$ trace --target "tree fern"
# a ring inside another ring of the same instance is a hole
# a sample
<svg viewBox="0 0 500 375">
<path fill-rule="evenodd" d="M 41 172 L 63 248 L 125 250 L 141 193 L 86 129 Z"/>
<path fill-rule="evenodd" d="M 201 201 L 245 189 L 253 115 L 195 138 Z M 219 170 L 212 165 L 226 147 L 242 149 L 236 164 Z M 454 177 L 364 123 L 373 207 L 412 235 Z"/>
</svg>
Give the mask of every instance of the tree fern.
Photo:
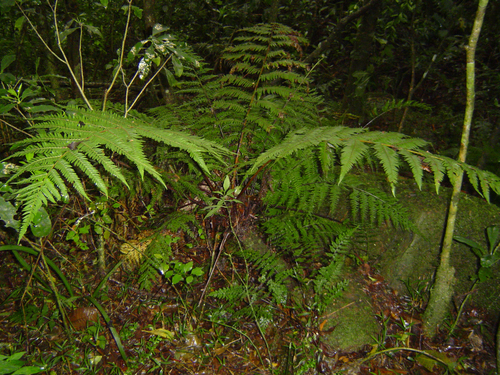
<svg viewBox="0 0 500 375">
<path fill-rule="evenodd" d="M 139 119 L 123 118 L 109 112 L 94 112 L 73 107 L 67 109 L 66 113 L 43 117 L 31 128 L 38 131 L 36 135 L 16 144 L 15 148 L 20 149 L 10 158 L 26 158 L 27 163 L 21 165 L 9 181 L 22 186 L 16 193 L 16 199 L 22 204 L 22 223 L 19 234 L 19 239 L 23 236 L 38 210 L 49 203 L 68 199 L 69 194 L 66 181 L 79 193 L 87 198 L 81 172 L 104 194 L 107 194 L 107 187 L 98 166 L 127 186 L 128 184 L 124 176 L 111 157 L 106 154 L 106 150 L 124 157 L 134 164 L 142 177 L 146 172 L 164 184 L 161 176 L 146 157 L 144 150 L 143 138 L 148 138 L 180 149 L 187 153 L 192 159 L 205 173 L 211 174 L 205 162 L 206 154 L 220 158 L 228 152 L 218 144 L 187 134 L 151 126 Z"/>
<path fill-rule="evenodd" d="M 300 44 L 306 41 L 287 26 L 276 24 L 267 25 L 263 24 L 241 30 L 239 34 L 234 40 L 234 45 L 227 48 L 222 57 L 225 66 L 229 66 L 229 73 L 219 77 L 213 76 L 201 77 L 197 72 L 185 73 L 196 79 L 192 81 L 184 82 L 180 94 L 196 94 L 191 102 L 186 104 L 190 108 L 193 102 L 201 106 L 196 117 L 184 119 L 198 133 L 211 139 L 223 137 L 224 145 L 233 149 L 238 149 L 243 155 L 252 155 L 275 144 L 288 131 L 304 125 L 315 126 L 320 120 L 318 106 L 321 101 L 308 87 L 307 77 L 300 71 L 305 71 L 306 65 L 292 58 L 300 49 Z"/>
</svg>

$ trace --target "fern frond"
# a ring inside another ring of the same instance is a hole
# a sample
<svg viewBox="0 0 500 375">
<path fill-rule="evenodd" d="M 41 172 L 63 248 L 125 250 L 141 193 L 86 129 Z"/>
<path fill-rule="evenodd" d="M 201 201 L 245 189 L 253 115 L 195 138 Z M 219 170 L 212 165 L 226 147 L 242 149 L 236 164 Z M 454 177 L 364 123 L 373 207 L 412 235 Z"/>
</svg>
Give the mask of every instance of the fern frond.
<svg viewBox="0 0 500 375">
<path fill-rule="evenodd" d="M 141 288 L 144 289 L 150 290 L 156 280 L 168 270 L 170 261 L 172 254 L 172 244 L 176 242 L 179 238 L 168 235 L 163 236 L 161 233 L 156 233 L 148 240 L 145 243 L 147 247 L 142 256 L 142 261 L 138 271 L 138 281 Z"/>
<path fill-rule="evenodd" d="M 419 189 L 422 189 L 423 170 L 421 161 L 421 157 L 418 156 L 405 149 L 401 149 L 399 152 L 410 168 L 413 174 L 415 180 Z"/>
<path fill-rule="evenodd" d="M 433 157 L 430 153 L 426 153 L 424 158 L 424 162 L 427 164 L 431 171 L 434 177 L 434 181 L 436 192 L 439 192 L 439 188 L 444 177 L 445 171 L 445 167 L 441 159 Z"/>
<path fill-rule="evenodd" d="M 274 145 L 271 141 L 282 137 L 291 130 L 306 126 L 316 126 L 319 121 L 318 105 L 322 100 L 307 87 L 308 80 L 304 74 L 306 65 L 292 58 L 295 51 L 300 51 L 300 44 L 307 42 L 291 29 L 279 24 L 263 24 L 241 30 L 234 40 L 234 44 L 224 51 L 223 59 L 231 68 L 229 73 L 220 77 L 204 78 L 184 83 L 183 94 L 197 94 L 192 102 L 200 107 L 199 115 L 185 120 L 197 134 L 212 139 L 223 139 L 225 146 L 237 150 L 247 157 L 252 157 L 256 152 Z M 277 132 L 278 137 L 269 135 Z M 246 134 L 241 137 L 242 130 Z"/>
<path fill-rule="evenodd" d="M 111 112 L 94 112 L 74 107 L 69 107 L 65 113 L 42 117 L 40 122 L 31 128 L 39 131 L 37 135 L 17 143 L 14 147 L 23 149 L 13 154 L 11 158 L 28 158 L 27 162 L 19 168 L 9 181 L 22 186 L 17 192 L 17 200 L 22 206 L 22 214 L 23 220 L 19 234 L 19 239 L 24 235 L 38 209 L 49 202 L 55 202 L 69 196 L 65 183 L 69 183 L 78 193 L 87 198 L 81 177 L 75 167 L 103 194 L 107 194 L 107 187 L 96 165 L 102 166 L 104 170 L 128 186 L 127 181 L 113 161 L 105 152 L 106 150 L 123 156 L 136 166 L 141 176 L 146 172 L 165 186 L 162 178 L 147 158 L 144 152 L 143 139 L 148 138 L 179 149 L 187 153 L 201 169 L 210 175 L 210 170 L 206 164 L 204 156 L 210 155 L 220 160 L 230 152 L 218 144 L 187 134 L 171 130 L 154 127 L 137 118 L 123 118 Z M 27 174 L 32 176 L 23 178 Z"/>
<path fill-rule="evenodd" d="M 227 300 L 229 304 L 234 304 L 243 300 L 247 295 L 247 288 L 243 285 L 239 284 L 235 284 L 228 287 L 221 288 L 214 291 L 209 294 L 209 296 L 221 299 Z M 254 298 L 249 298 L 249 300 L 254 300 Z M 249 293 L 253 295 L 255 293 Z"/>
<path fill-rule="evenodd" d="M 258 156 L 252 166 L 248 171 L 248 175 L 252 175 L 263 165 L 273 160 L 284 158 L 300 150 L 316 146 L 322 142 L 327 142 L 329 146 L 336 149 L 343 144 L 343 138 L 347 138 L 364 131 L 363 129 L 354 129 L 342 127 L 321 127 L 312 129 L 302 129 L 291 132 L 281 143 L 271 148 Z"/>
<path fill-rule="evenodd" d="M 364 129 L 349 129 L 341 127 L 320 127 L 313 129 L 304 129 L 293 132 L 279 144 L 269 149 L 257 157 L 248 172 L 248 176 L 255 173 L 259 167 L 273 160 L 287 157 L 300 150 L 317 146 L 323 142 L 328 144 L 332 153 L 340 152 L 340 174 L 337 182 L 340 183 L 353 166 L 372 151 L 381 163 L 389 182 L 393 187 L 397 180 L 400 157 L 404 159 L 410 167 L 415 179 L 420 187 L 423 174 L 422 170 L 428 170 L 433 174 L 435 186 L 437 193 L 445 174 L 453 182 L 462 171 L 473 177 L 473 185 L 480 194 L 489 200 L 489 188 L 500 194 L 500 178 L 493 174 L 440 155 L 434 155 L 422 149 L 427 143 L 420 139 L 408 138 L 399 133 L 364 132 Z"/>
<path fill-rule="evenodd" d="M 367 223 L 380 226 L 383 222 L 391 222 L 393 226 L 408 230 L 416 231 L 417 229 L 410 219 L 407 209 L 399 203 L 397 199 L 377 189 L 369 188 L 353 187 L 349 197 L 351 205 L 351 214 L 354 220 L 363 223 Z"/>
<path fill-rule="evenodd" d="M 373 147 L 375 154 L 380 161 L 385 172 L 387 176 L 387 179 L 391 187 L 393 194 L 395 194 L 395 184 L 398 178 L 399 161 L 397 153 L 394 149 L 385 145 L 375 144 Z"/>
<path fill-rule="evenodd" d="M 339 179 L 339 184 L 345 176 L 352 168 L 356 163 L 360 162 L 365 155 L 369 149 L 368 145 L 355 137 L 351 138 L 344 143 L 344 147 L 342 148 L 340 160 L 341 168 Z"/>
</svg>

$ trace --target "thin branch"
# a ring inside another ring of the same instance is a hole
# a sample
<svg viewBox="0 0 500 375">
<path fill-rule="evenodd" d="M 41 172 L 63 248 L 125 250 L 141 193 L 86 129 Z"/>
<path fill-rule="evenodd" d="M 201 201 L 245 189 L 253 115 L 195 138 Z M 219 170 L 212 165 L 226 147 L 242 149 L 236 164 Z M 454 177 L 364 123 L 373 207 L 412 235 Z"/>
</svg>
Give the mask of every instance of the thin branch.
<svg viewBox="0 0 500 375">
<path fill-rule="evenodd" d="M 64 59 L 63 59 L 59 56 L 51 49 L 43 38 L 40 34 L 37 29 L 23 9 L 20 4 L 16 2 L 17 5 L 23 15 L 30 25 L 32 29 L 38 37 L 47 50 L 58 60 L 63 63 L 65 63 Z"/>
<path fill-rule="evenodd" d="M 125 27 L 120 53 L 120 56 L 116 70 L 111 83 L 105 91 L 102 107 L 102 111 L 105 111 L 106 107 L 107 100 L 109 93 L 113 87 L 120 72 L 121 72 L 123 76 L 123 65 L 125 46 L 127 38 L 128 31 L 130 23 L 132 8 L 132 0 L 128 0 L 128 4 L 127 21 Z"/>
<path fill-rule="evenodd" d="M 168 62 L 172 57 L 173 54 L 171 54 L 156 71 L 155 73 L 145 84 L 132 103 L 129 108 L 126 108 L 125 112 L 124 117 L 127 117 L 128 112 L 134 107 L 136 103 L 142 95 L 143 93 L 146 89 L 156 77 L 163 69 Z M 131 84 L 133 83 L 133 79 L 130 83 Z M 127 88 L 127 94 L 128 92 L 128 86 Z M 136 76 L 135 74 L 134 78 L 134 80 Z"/>
<path fill-rule="evenodd" d="M 56 31 L 57 43 L 59 49 L 63 57 L 63 61 L 68 69 L 70 74 L 76 85 L 84 101 L 89 109 L 93 111 L 93 108 L 85 94 L 83 90 L 82 86 L 78 80 L 71 66 L 62 46 L 62 42 L 60 36 L 59 29 L 57 21 L 57 12 L 58 0 L 55 1 L 54 6 L 51 6 L 48 0 L 46 0 L 53 14 L 55 31 Z M 82 32 L 79 37 L 82 38 Z M 83 65 L 82 62 L 81 60 L 81 65 Z M 83 83 L 83 76 L 82 81 Z"/>
<path fill-rule="evenodd" d="M 83 29 L 81 24 L 79 24 L 80 28 L 79 48 L 79 56 L 80 70 L 81 84 L 82 90 L 84 90 L 85 84 L 84 73 L 83 64 L 82 47 L 83 33 Z"/>
<path fill-rule="evenodd" d="M 6 121 L 2 119 L 0 119 L 0 121 L 4 123 L 8 126 L 19 132 L 20 132 L 30 137 L 32 137 L 34 136 L 30 134 L 21 129 L 20 129 Z"/>
</svg>

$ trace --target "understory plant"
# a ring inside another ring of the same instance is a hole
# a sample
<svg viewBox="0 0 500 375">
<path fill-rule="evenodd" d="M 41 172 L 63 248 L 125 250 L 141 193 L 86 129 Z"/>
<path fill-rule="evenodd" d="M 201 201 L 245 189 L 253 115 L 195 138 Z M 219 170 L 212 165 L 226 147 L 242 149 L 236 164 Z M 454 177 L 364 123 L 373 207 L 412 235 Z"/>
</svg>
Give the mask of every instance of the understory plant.
<svg viewBox="0 0 500 375">
<path fill-rule="evenodd" d="M 427 152 L 427 142 L 401 134 L 341 126 L 325 110 L 328 106 L 312 88 L 307 65 L 301 61 L 301 46 L 307 41 L 291 28 L 278 24 L 259 24 L 239 32 L 222 56 L 224 71 L 218 75 L 197 59 L 181 59 L 188 51 L 184 45 L 169 44 L 169 57 L 163 56 L 178 74 L 169 75 L 171 84 L 184 99 L 181 105 L 165 105 L 145 114 L 134 111 L 129 106 L 120 114 L 114 109 L 95 111 L 86 99 L 87 109 L 77 105 L 64 105 L 59 112 L 36 118 L 26 130 L 31 136 L 16 143 L 9 160 L 13 165 L 12 172 L 6 179 L 10 190 L 1 196 L 20 209 L 19 242 L 27 237 L 29 228 L 40 209 L 67 200 L 74 191 L 87 202 L 91 196 L 108 195 L 110 186 L 121 183 L 126 189 L 132 184 L 125 176 L 125 169 L 137 170 L 141 178 L 150 177 L 166 190 L 171 212 L 190 212 L 205 232 L 207 246 L 213 256 L 208 282 L 221 257 L 238 256 L 249 266 L 236 284 L 213 291 L 210 296 L 226 300 L 230 305 L 227 309 L 235 318 L 240 314 L 255 320 L 265 340 L 265 323 L 272 319 L 273 306 L 288 303 L 289 281 L 321 257 L 325 259 L 316 273 L 304 275 L 312 282 L 315 295 L 314 304 L 320 312 L 337 296 L 345 284 L 336 278 L 340 272 L 341 261 L 340 250 L 347 251 L 345 244 L 359 222 L 378 224 L 387 222 L 404 229 L 413 228 L 403 206 L 395 197 L 400 170 L 409 171 L 419 188 L 423 185 L 425 171 L 430 172 L 437 192 L 445 177 L 453 182 L 462 173 L 466 173 L 473 187 L 488 201 L 490 189 L 500 194 L 500 178 L 490 173 L 456 160 Z M 154 274 L 172 272 L 168 276 L 187 279 L 191 270 L 169 260 L 169 242 L 163 248 L 146 251 L 140 274 L 143 286 L 148 286 Z M 385 174 L 390 193 L 365 187 L 362 180 L 368 168 Z M 347 200 L 348 214 L 343 219 L 335 216 L 343 200 Z M 256 270 L 258 285 L 249 284 L 250 270 Z M 231 255 L 228 249 L 232 238 L 239 250 Z M 123 50 L 114 77 L 124 62 Z M 153 53 L 146 44 L 135 47 Z M 274 303 L 266 305 L 259 303 L 265 297 Z"/>
</svg>

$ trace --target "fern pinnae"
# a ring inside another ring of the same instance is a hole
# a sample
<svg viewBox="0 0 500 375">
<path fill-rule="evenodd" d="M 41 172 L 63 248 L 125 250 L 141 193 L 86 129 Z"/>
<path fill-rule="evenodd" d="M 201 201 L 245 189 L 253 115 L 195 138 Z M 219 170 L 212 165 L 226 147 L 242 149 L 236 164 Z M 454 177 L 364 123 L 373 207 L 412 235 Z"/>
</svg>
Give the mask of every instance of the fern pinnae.
<svg viewBox="0 0 500 375">
<path fill-rule="evenodd" d="M 399 150 L 399 152 L 410 168 L 416 182 L 420 191 L 422 188 L 423 170 L 420 157 L 412 153 L 405 149 Z"/>
<path fill-rule="evenodd" d="M 356 163 L 359 163 L 369 150 L 369 147 L 355 136 L 345 142 L 341 152 L 340 160 L 341 164 L 341 168 L 338 183 L 340 183 L 348 172 L 349 172 Z"/>
<path fill-rule="evenodd" d="M 398 161 L 399 157 L 396 151 L 390 147 L 383 145 L 379 144 L 375 144 L 373 147 L 375 154 L 381 163 L 386 175 L 392 191 L 393 195 L 395 194 L 395 185 L 397 181 L 398 177 L 399 164 Z"/>
<path fill-rule="evenodd" d="M 73 152 L 75 158 L 79 158 L 84 159 L 84 155 L 93 160 L 103 167 L 105 171 L 122 182 L 125 186 L 129 187 L 129 184 L 120 170 L 110 158 L 105 155 L 103 150 L 99 148 L 84 142 L 78 146 L 78 151 L 82 152 Z M 82 170 L 90 171 L 94 167 L 91 163 L 87 161 L 86 168 Z M 99 174 L 97 170 L 95 170 L 96 175 Z M 106 194 L 106 189 L 100 191 L 102 191 Z M 95 184 L 99 187 L 101 185 Z M 97 175 L 95 177 L 97 180 Z M 82 162 L 83 165 L 83 159 Z"/>
<path fill-rule="evenodd" d="M 58 173 L 54 170 L 53 169 L 47 172 L 47 180 L 45 185 L 41 190 L 45 197 L 53 203 L 54 203 L 58 200 L 61 199 L 61 195 L 59 191 L 56 186 L 57 183 L 60 178 L 56 178 L 56 176 L 59 177 Z"/>
<path fill-rule="evenodd" d="M 451 181 L 453 185 L 461 175 L 463 171 L 463 167 L 455 160 L 448 158 L 443 158 L 442 160 L 444 165 L 446 169 L 446 173 L 450 181 Z"/>
<path fill-rule="evenodd" d="M 54 184 L 49 184 L 48 186 L 52 187 L 51 194 L 55 197 L 55 201 L 64 200 L 68 201 L 69 194 L 65 184 L 60 175 L 55 169 L 51 169 L 49 173 L 49 179 Z M 69 175 L 69 179 L 73 180 L 75 186 L 77 190 L 85 190 L 83 186 L 75 175 L 74 171 L 66 170 L 68 171 L 61 171 L 61 174 L 66 178 L 67 175 Z"/>
<path fill-rule="evenodd" d="M 480 181 L 481 191 L 483 197 L 489 202 L 490 200 L 490 186 L 492 186 L 497 194 L 500 194 L 500 184 L 498 184 L 499 180 L 498 176 L 497 176 L 490 172 L 477 169 L 476 171 Z M 496 182 L 496 184 L 493 183 Z"/>
<path fill-rule="evenodd" d="M 64 197 L 68 195 L 65 184 L 58 174 L 54 175 L 55 170 L 56 168 L 62 175 L 75 189 L 80 194 L 85 191 L 85 189 L 79 177 L 70 162 L 74 163 L 81 169 L 86 171 L 86 175 L 95 183 L 100 191 L 108 192 L 106 185 L 95 168 L 86 161 L 81 162 L 68 156 L 69 162 L 64 159 L 59 160 L 54 169 L 51 169 L 49 173 L 52 179 L 61 191 Z M 57 200 L 62 199 L 59 196 Z"/>
<path fill-rule="evenodd" d="M 22 222 L 19 231 L 19 240 L 26 233 L 35 216 L 43 205 L 47 205 L 49 201 L 53 203 L 57 200 L 52 194 L 55 189 L 53 182 L 49 178 L 48 173 L 43 176 L 37 176 L 38 178 L 33 180 L 29 185 L 17 192 L 16 198 L 24 203 L 21 210 Z M 60 197 L 59 193 L 56 194 Z"/>
<path fill-rule="evenodd" d="M 442 161 L 437 158 L 433 157 L 432 157 L 430 153 L 429 155 L 424 157 L 424 162 L 428 165 L 432 172 L 434 176 L 434 181 L 436 192 L 438 192 L 445 174 L 445 168 L 442 162 Z"/>
</svg>

